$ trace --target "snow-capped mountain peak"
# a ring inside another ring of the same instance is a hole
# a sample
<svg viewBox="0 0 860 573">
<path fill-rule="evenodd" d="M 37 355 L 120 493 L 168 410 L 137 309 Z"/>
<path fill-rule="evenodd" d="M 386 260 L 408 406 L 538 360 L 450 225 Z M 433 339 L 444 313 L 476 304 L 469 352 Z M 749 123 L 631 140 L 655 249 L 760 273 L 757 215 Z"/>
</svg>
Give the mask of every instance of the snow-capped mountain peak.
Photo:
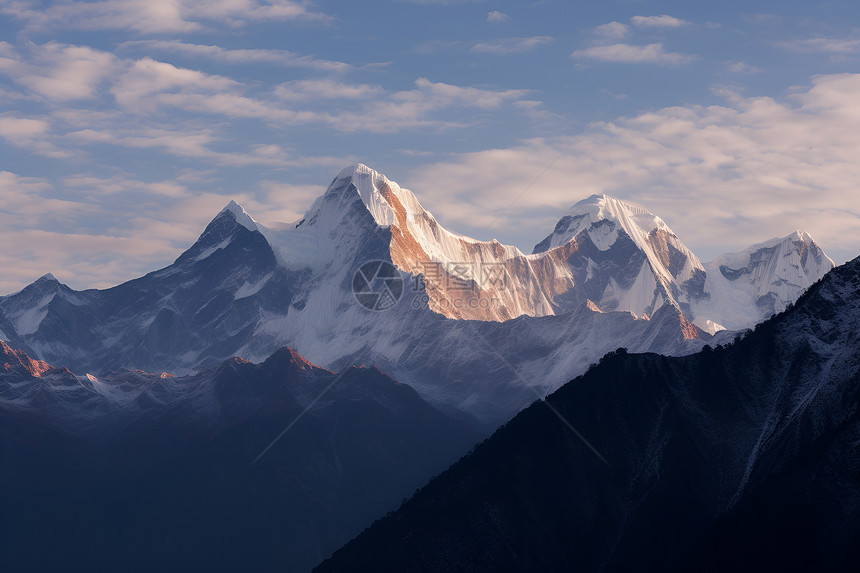
<svg viewBox="0 0 860 573">
<path fill-rule="evenodd" d="M 584 219 L 580 215 L 585 215 L 591 223 L 601 220 L 608 220 L 619 223 L 632 238 L 637 235 L 646 236 L 657 229 L 673 233 L 662 219 L 643 207 L 624 201 L 613 198 L 605 194 L 596 194 L 577 203 L 569 209 L 567 214 L 583 222 L 579 229 L 585 228 Z"/>
<path fill-rule="evenodd" d="M 762 320 L 783 310 L 835 266 L 834 262 L 828 257 L 809 234 L 801 230 L 797 230 L 787 236 L 758 243 L 738 252 L 723 254 L 707 264 L 706 296 L 695 308 L 698 326 L 705 327 L 700 321 L 706 317 L 716 323 L 716 327 L 737 330 L 750 327 Z"/>
<path fill-rule="evenodd" d="M 725 315 L 706 305 L 705 268 L 696 255 L 685 246 L 664 220 L 641 205 L 597 193 L 573 205 L 557 224 L 555 230 L 527 256 L 515 247 L 492 241 L 480 241 L 448 231 L 426 210 L 412 192 L 360 162 L 342 169 L 299 222 L 270 228 L 258 223 L 234 201 L 225 209 L 249 229 L 261 231 L 272 247 L 282 267 L 301 272 L 304 268 L 320 278 L 338 267 L 348 274 L 370 259 L 387 259 L 405 273 L 421 275 L 428 308 L 447 317 L 484 320 L 506 320 L 520 315 L 543 316 L 567 312 L 589 300 L 601 311 L 624 310 L 641 317 L 650 316 L 667 303 L 710 332 L 723 328 L 718 319 Z M 754 248 L 769 248 L 783 239 L 788 241 L 787 253 L 797 244 L 814 244 L 807 233 L 798 230 L 788 238 L 766 242 Z M 766 280 L 756 298 L 778 289 Z M 740 270 L 746 263 L 733 260 L 723 265 Z M 807 250 L 826 267 L 833 264 L 818 256 L 816 249 Z M 795 296 L 794 290 L 776 296 L 785 302 Z M 775 277 L 789 276 L 788 269 L 779 268 Z M 800 285 L 809 283 L 799 278 L 787 282 Z M 821 276 L 817 269 L 810 269 L 809 276 Z M 754 320 L 762 319 L 756 311 Z"/>
<path fill-rule="evenodd" d="M 568 243 L 583 231 L 587 231 L 602 221 L 610 221 L 622 229 L 638 244 L 644 244 L 648 235 L 659 229 L 675 235 L 662 219 L 643 207 L 602 194 L 595 194 L 573 205 L 559 222 L 553 233 L 535 247 L 534 253 L 546 251 Z M 604 230 L 590 233 L 592 239 L 601 250 L 607 250 L 617 237 L 617 233 L 608 232 Z"/>
<path fill-rule="evenodd" d="M 52 273 L 47 273 L 20 291 L 9 296 L 0 298 L 0 311 L 14 328 L 14 333 L 18 336 L 30 335 L 36 332 L 49 311 L 50 304 L 57 298 L 64 299 L 73 304 L 77 302 L 77 298 L 67 286 L 57 280 Z M 14 296 L 15 304 L 10 302 Z"/>
<path fill-rule="evenodd" d="M 351 274 L 364 262 L 380 258 L 388 260 L 405 273 L 423 276 L 430 309 L 451 318 L 470 318 L 488 320 L 503 320 L 524 314 L 553 314 L 552 307 L 533 284 L 526 289 L 505 288 L 503 292 L 485 288 L 484 276 L 492 265 L 504 264 L 514 258 L 522 259 L 520 267 L 529 275 L 523 254 L 515 247 L 502 245 L 497 241 L 480 241 L 448 231 L 420 203 L 412 192 L 363 164 L 355 164 L 341 171 L 334 179 L 324 194 L 315 201 L 304 218 L 290 229 L 278 230 L 260 227 L 285 266 L 295 269 L 306 268 L 316 273 L 327 273 L 329 268 L 347 268 Z"/>
<path fill-rule="evenodd" d="M 576 204 L 560 219 L 553 232 L 534 248 L 534 256 L 551 256 L 555 252 L 588 253 L 589 268 L 616 268 L 596 281 L 593 299 L 602 310 L 627 310 L 639 315 L 651 315 L 664 304 L 669 303 L 683 311 L 690 302 L 702 296 L 704 269 L 698 258 L 680 240 L 662 219 L 643 207 L 602 194 L 592 196 Z M 593 272 L 579 279 L 580 285 L 592 279 Z"/>
<path fill-rule="evenodd" d="M 249 215 L 245 209 L 234 200 L 231 200 L 219 214 L 224 213 L 229 213 L 232 215 L 236 222 L 242 225 L 250 231 L 254 231 L 258 230 L 258 223 Z"/>
<path fill-rule="evenodd" d="M 359 197 L 363 202 L 379 226 L 389 226 L 395 222 L 395 213 L 391 206 L 381 192 L 386 186 L 391 186 L 391 182 L 383 175 L 363 164 L 358 163 L 344 168 L 337 176 L 329 188 L 329 193 L 333 190 L 342 189 L 343 185 L 338 185 L 339 181 L 347 180 L 352 183 Z"/>
<path fill-rule="evenodd" d="M 553 233 L 535 247 L 534 253 L 544 252 L 568 243 L 583 232 L 587 232 L 591 240 L 600 251 L 608 250 L 615 242 L 618 236 L 618 231 L 623 230 L 634 243 L 647 254 L 656 271 L 668 279 L 673 277 L 682 281 L 688 280 L 696 269 L 703 270 L 701 262 L 687 247 L 683 245 L 669 226 L 659 217 L 645 208 L 632 203 L 616 199 L 604 194 L 595 194 L 573 205 L 557 225 Z M 688 259 L 681 264 L 679 254 Z"/>
</svg>

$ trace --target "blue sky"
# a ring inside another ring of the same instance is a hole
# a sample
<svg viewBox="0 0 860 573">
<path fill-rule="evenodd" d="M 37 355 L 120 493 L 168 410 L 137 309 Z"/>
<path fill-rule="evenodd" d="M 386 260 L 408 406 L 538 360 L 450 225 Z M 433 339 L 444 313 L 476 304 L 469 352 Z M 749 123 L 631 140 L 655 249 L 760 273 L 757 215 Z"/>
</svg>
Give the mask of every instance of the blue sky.
<svg viewBox="0 0 860 573">
<path fill-rule="evenodd" d="M 594 193 L 605 193 L 644 205 L 659 214 L 702 259 L 802 228 L 810 232 L 838 263 L 860 254 L 860 8 L 856 2 L 730 2 L 408 1 L 175 0 L 72 2 L 0 0 L 0 239 L 0 292 L 11 292 L 49 271 L 74 288 L 109 286 L 166 265 L 191 244 L 209 220 L 233 197 L 261 222 L 296 220 L 342 166 L 360 160 L 411 189 L 449 230 L 483 239 L 496 238 L 530 252 L 571 204 Z"/>
</svg>

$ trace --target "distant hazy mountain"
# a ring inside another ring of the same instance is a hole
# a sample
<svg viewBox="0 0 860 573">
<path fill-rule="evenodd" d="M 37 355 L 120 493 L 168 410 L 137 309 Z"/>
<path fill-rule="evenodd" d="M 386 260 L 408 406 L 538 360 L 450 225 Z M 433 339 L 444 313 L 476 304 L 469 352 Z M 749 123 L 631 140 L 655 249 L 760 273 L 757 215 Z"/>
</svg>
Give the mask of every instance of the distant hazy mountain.
<svg viewBox="0 0 860 573">
<path fill-rule="evenodd" d="M 292 346 L 314 362 L 336 370 L 357 363 L 374 364 L 411 385 L 436 404 L 465 411 L 491 424 L 499 423 L 529 403 L 584 370 L 606 352 L 622 345 L 636 351 L 682 354 L 698 350 L 718 329 L 749 327 L 792 301 L 833 264 L 806 234 L 729 258 L 708 271 L 662 220 L 646 210 L 605 196 L 594 196 L 574 206 L 530 256 L 495 241 L 479 241 L 446 231 L 410 192 L 362 164 L 344 169 L 298 223 L 263 226 L 233 201 L 214 218 L 194 245 L 170 266 L 107 290 L 73 291 L 48 274 L 16 294 L 0 298 L 0 330 L 7 340 L 38 358 L 97 376 L 108 370 L 122 368 L 185 374 L 216 365 L 236 354 L 259 362 L 281 346 Z M 365 287 L 373 298 L 381 281 L 395 284 L 396 292 L 384 292 L 385 309 L 377 312 L 362 306 L 353 291 Z M 390 263 L 390 278 L 356 279 L 358 270 L 371 261 Z"/>
<path fill-rule="evenodd" d="M 463 454 L 480 436 L 474 429 L 433 409 L 412 389 L 371 368 L 349 368 L 340 376 L 311 364 L 290 349 L 281 349 L 260 365 L 234 359 L 190 377 L 176 377 L 118 370 L 100 377 L 80 376 L 29 358 L 26 354 L 0 343 L 0 561 L 3 571 L 103 570 L 126 571 L 306 571 Z M 251 463 L 305 408 L 309 409 L 255 465 Z"/>
<path fill-rule="evenodd" d="M 523 411 L 465 458 L 430 483 L 393 515 L 383 519 L 332 556 L 317 571 L 853 571 L 860 560 L 860 300 L 860 257 L 830 272 L 784 313 L 758 326 L 755 331 L 736 343 L 682 358 L 618 353 L 547 398 Z M 605 463 L 566 425 L 571 424 L 604 459 Z"/>
</svg>

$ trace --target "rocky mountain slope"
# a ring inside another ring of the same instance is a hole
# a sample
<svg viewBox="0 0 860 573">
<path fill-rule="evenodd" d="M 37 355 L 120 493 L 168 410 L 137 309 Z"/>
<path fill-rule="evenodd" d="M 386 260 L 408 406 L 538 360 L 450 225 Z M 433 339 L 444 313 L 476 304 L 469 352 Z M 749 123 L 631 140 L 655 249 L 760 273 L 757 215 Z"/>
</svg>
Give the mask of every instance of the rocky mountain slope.
<svg viewBox="0 0 860 573">
<path fill-rule="evenodd" d="M 740 341 L 683 358 L 615 353 L 584 375 L 519 414 L 472 453 L 429 484 L 392 516 L 386 517 L 336 553 L 317 571 L 621 571 L 640 570 L 715 571 L 738 570 L 853 571 L 860 556 L 860 371 L 860 258 L 830 272 L 784 313 L 764 323 Z"/>
</svg>

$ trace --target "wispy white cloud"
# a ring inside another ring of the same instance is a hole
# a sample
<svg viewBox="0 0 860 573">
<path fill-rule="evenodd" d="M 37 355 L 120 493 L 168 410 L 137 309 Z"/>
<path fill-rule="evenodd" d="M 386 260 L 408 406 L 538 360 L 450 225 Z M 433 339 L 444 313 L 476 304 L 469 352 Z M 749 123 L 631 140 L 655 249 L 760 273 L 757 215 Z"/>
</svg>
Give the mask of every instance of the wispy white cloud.
<svg viewBox="0 0 860 573">
<path fill-rule="evenodd" d="M 484 0 L 397 0 L 404 2 L 421 5 L 449 5 L 463 3 L 468 3 L 481 2 Z"/>
<path fill-rule="evenodd" d="M 506 14 L 496 10 L 494 10 L 487 13 L 487 22 L 492 23 L 500 23 L 509 20 L 509 16 Z"/>
<path fill-rule="evenodd" d="M 405 182 L 420 194 L 424 203 L 446 224 L 460 232 L 497 235 L 506 228 L 533 235 L 534 244 L 542 238 L 567 206 L 593 193 L 607 193 L 643 204 L 660 214 L 685 242 L 705 258 L 800 228 L 807 230 L 836 257 L 844 259 L 860 252 L 860 209 L 857 204 L 856 182 L 860 180 L 860 140 L 855 135 L 860 132 L 860 73 L 817 76 L 807 90 L 791 95 L 786 101 L 729 94 L 727 105 L 671 107 L 611 122 L 597 123 L 580 136 L 530 140 L 518 147 L 463 154 L 457 158 L 417 168 Z M 487 231 L 471 218 L 474 213 L 494 213 L 497 207 L 510 204 L 557 156 L 562 155 L 493 230 Z"/>
<path fill-rule="evenodd" d="M 606 24 L 600 25 L 594 28 L 594 31 L 599 37 L 609 39 L 620 39 L 626 36 L 629 32 L 629 26 L 616 21 L 613 21 Z"/>
<path fill-rule="evenodd" d="M 121 176 L 115 176 L 108 178 L 102 178 L 89 175 L 76 175 L 63 178 L 62 182 L 66 187 L 76 189 L 82 192 L 87 196 L 96 197 L 100 195 L 130 192 L 139 193 L 146 193 L 174 198 L 186 196 L 188 192 L 187 187 L 174 181 L 167 180 L 151 182 L 140 181 Z"/>
<path fill-rule="evenodd" d="M 242 64 L 247 63 L 259 63 L 296 68 L 306 68 L 316 70 L 338 72 L 346 71 L 354 68 L 349 64 L 338 61 L 321 59 L 311 56 L 297 54 L 288 50 L 272 49 L 228 49 L 215 45 L 210 45 L 189 43 L 173 40 L 141 40 L 122 43 L 121 48 L 142 49 L 152 51 L 157 51 L 169 54 L 181 54 L 226 63 Z"/>
<path fill-rule="evenodd" d="M 631 29 L 628 25 L 615 21 L 594 27 L 590 46 L 573 52 L 570 57 L 582 61 L 594 61 L 618 63 L 639 64 L 679 65 L 688 63 L 695 59 L 694 55 L 666 51 L 661 43 L 654 43 L 642 45 L 633 44 L 619 41 L 631 34 Z M 630 19 L 636 27 L 664 27 L 672 25 L 679 26 L 686 23 L 668 16 L 660 16 L 650 17 L 636 16 Z"/>
<path fill-rule="evenodd" d="M 856 37 L 849 38 L 813 38 L 779 43 L 780 46 L 790 51 L 802 53 L 824 53 L 838 55 L 844 55 L 860 53 L 860 38 Z"/>
<path fill-rule="evenodd" d="M 742 14 L 741 19 L 746 22 L 754 24 L 762 24 L 771 25 L 779 22 L 782 20 L 782 16 L 778 14 L 762 13 L 756 14 Z"/>
<path fill-rule="evenodd" d="M 262 192 L 242 201 L 242 205 L 265 223 L 285 223 L 294 222 L 304 215 L 314 200 L 322 193 L 323 189 L 318 185 L 299 185 L 286 183 L 279 181 L 263 179 L 257 184 Z"/>
<path fill-rule="evenodd" d="M 280 173 L 307 169 L 306 162 L 325 172 L 340 167 L 354 158 L 308 155 L 302 159 L 278 131 L 299 124 L 323 127 L 333 133 L 399 133 L 420 129 L 425 132 L 465 127 L 501 111 L 531 118 L 545 113 L 527 90 L 475 87 L 418 78 L 411 87 L 396 89 L 367 81 L 351 82 L 342 72 L 353 68 L 344 63 L 301 56 L 282 50 L 230 50 L 219 46 L 171 41 L 129 42 L 119 56 L 97 48 L 51 42 L 40 45 L 22 41 L 17 45 L 0 41 L 0 75 L 9 76 L 0 98 L 25 102 L 16 111 L 0 114 L 0 143 L 66 161 L 53 163 L 51 181 L 8 174 L 0 184 L 0 240 L 16 245 L 16 253 L 0 253 L 0 264 L 16 269 L 0 278 L 0 292 L 10 292 L 49 270 L 77 287 L 109 286 L 167 263 L 192 241 L 207 222 L 230 198 L 237 198 L 264 219 L 290 220 L 298 217 L 322 188 L 277 182 Z M 226 68 L 205 65 L 211 62 L 222 64 L 256 62 L 302 68 L 328 75 L 274 85 L 209 72 Z M 223 168 L 249 168 L 264 179 L 245 188 L 229 185 L 229 196 L 211 192 L 225 187 Z M 131 155 L 147 165 L 165 159 L 155 179 L 123 173 L 113 161 Z M 155 51 L 205 60 L 197 70 L 147 55 Z M 247 125 L 265 124 L 264 138 L 245 140 Z M 93 165 L 93 173 L 74 173 L 80 165 Z"/>
<path fill-rule="evenodd" d="M 189 127 L 169 129 L 164 127 L 139 127 L 132 129 L 115 128 L 110 125 L 100 129 L 87 129 L 69 133 L 67 139 L 78 144 L 107 144 L 113 146 L 135 149 L 144 149 L 160 151 L 174 157 L 197 159 L 214 165 L 225 166 L 249 166 L 253 165 L 283 167 L 300 165 L 300 163 L 288 150 L 278 145 L 266 144 L 246 144 L 240 149 L 225 151 L 216 148 L 223 144 L 225 139 L 212 129 L 196 129 Z"/>
<path fill-rule="evenodd" d="M 593 46 L 582 50 L 578 50 L 572 53 L 572 57 L 581 60 L 592 60 L 617 63 L 648 63 L 666 65 L 677 65 L 689 63 L 696 57 L 692 55 L 665 51 L 661 42 L 645 45 L 634 45 L 623 43 L 614 44 Z"/>
<path fill-rule="evenodd" d="M 677 28 L 690 24 L 687 21 L 667 15 L 662 15 L 658 16 L 633 16 L 631 19 L 631 23 L 635 26 L 642 28 Z"/>
<path fill-rule="evenodd" d="M 210 184 L 207 175 L 196 172 L 178 176 L 175 180 L 144 182 L 124 175 L 101 177 L 85 174 L 72 175 L 55 184 L 44 178 L 25 177 L 8 171 L 0 171 L 0 241 L 16 249 L 0 249 L 0 265 L 5 271 L 0 277 L 0 294 L 14 292 L 49 271 L 74 288 L 105 288 L 136 277 L 170 263 L 182 251 L 191 245 L 207 224 L 230 199 L 235 199 L 263 222 L 295 221 L 325 189 L 323 185 L 296 185 L 266 178 L 224 195 L 207 190 Z M 324 158 L 325 170 L 339 169 L 351 158 Z M 91 224 L 95 218 L 101 223 L 97 228 Z"/>
<path fill-rule="evenodd" d="M 47 134 L 49 130 L 49 125 L 47 121 L 27 118 L 17 118 L 9 116 L 0 116 L 0 135 L 12 141 L 19 140 L 30 140 L 41 137 Z"/>
<path fill-rule="evenodd" d="M 399 92 L 394 95 L 394 99 L 401 101 L 427 100 L 434 105 L 447 106 L 457 104 L 465 106 L 487 109 L 496 109 L 505 103 L 518 100 L 527 95 L 529 90 L 522 89 L 492 90 L 460 86 L 439 82 L 433 82 L 424 77 L 416 79 L 415 84 L 418 90 L 407 92 Z"/>
<path fill-rule="evenodd" d="M 36 230 L 40 228 L 50 229 L 72 222 L 85 215 L 97 213 L 99 209 L 91 204 L 52 197 L 52 184 L 43 178 L 25 177 L 9 171 L 0 171 L 0 240 L 6 245 L 15 245 L 14 249 L 0 249 L 0 265 L 5 269 L 0 278 L 0 292 L 5 294 L 16 290 L 52 269 L 61 269 L 59 265 L 51 267 L 49 260 L 66 257 L 61 253 L 70 248 L 70 243 L 63 243 L 61 239 L 48 244 L 39 240 L 51 232 Z M 65 235 L 61 233 L 54 233 L 58 238 Z"/>
<path fill-rule="evenodd" d="M 263 99 L 246 95 L 247 87 L 229 78 L 208 74 L 145 58 L 131 64 L 125 73 L 120 75 L 111 90 L 120 106 L 129 111 L 149 114 L 159 109 L 177 108 L 187 112 L 219 115 L 228 118 L 258 118 L 290 124 L 322 124 L 343 132 L 365 130 L 379 133 L 403 131 L 421 127 L 451 128 L 457 125 L 434 117 L 435 112 L 456 107 L 492 110 L 525 97 L 529 90 L 491 90 L 429 81 L 426 77 L 415 80 L 416 89 L 391 92 L 379 86 L 326 79 L 293 81 L 276 87 L 273 92 L 274 99 Z M 203 157 L 203 149 L 213 143 L 212 132 L 186 136 L 177 151 Z M 329 102 L 325 107 L 319 105 L 321 99 Z M 341 102 L 339 106 L 332 106 L 331 102 Z"/>
<path fill-rule="evenodd" d="M 208 94 L 212 96 L 232 94 L 239 88 L 239 83 L 229 78 L 204 73 L 199 71 L 178 67 L 146 57 L 130 64 L 111 89 L 116 101 L 127 110 L 135 112 L 146 112 L 151 111 L 173 100 L 174 102 L 185 96 L 196 94 Z"/>
<path fill-rule="evenodd" d="M 74 156 L 73 152 L 60 149 L 50 141 L 51 131 L 51 126 L 49 121 L 43 118 L 37 118 L 17 117 L 13 115 L 2 115 L 0 119 L 0 137 L 13 146 L 29 150 L 39 155 L 60 159 L 64 159 Z"/>
<path fill-rule="evenodd" d="M 63 101 L 89 99 L 95 97 L 98 86 L 116 70 L 117 59 L 112 54 L 85 46 L 66 45 L 52 42 L 42 45 L 28 44 L 28 54 L 20 54 L 9 42 L 0 42 L 0 72 L 4 73 L 20 84 L 28 88 L 40 96 L 52 100 Z"/>
<path fill-rule="evenodd" d="M 272 0 L 265 2 L 254 0 L 130 0 L 74 1 L 44 6 L 40 3 L 26 0 L 3 0 L 0 4 L 0 13 L 22 20 L 30 27 L 50 29 L 76 29 L 91 30 L 112 29 L 131 30 L 143 33 L 181 33 L 203 30 L 210 22 L 232 27 L 241 26 L 249 22 L 303 20 L 328 21 L 330 17 L 311 8 L 308 3 L 288 0 Z"/>
<path fill-rule="evenodd" d="M 0 171 L 0 195 L 3 199 L 2 203 L 6 204 L 21 201 L 27 201 L 33 204 L 43 200 L 38 194 L 51 188 L 51 184 L 46 180 L 42 178 L 21 176 L 12 172 L 6 171 Z M 32 196 L 37 198 L 31 201 Z M 35 210 L 30 207 L 26 210 Z"/>
<path fill-rule="evenodd" d="M 355 110 L 338 113 L 329 117 L 332 125 L 345 132 L 366 131 L 378 133 L 396 132 L 418 128 L 445 129 L 461 128 L 469 125 L 438 118 L 436 114 L 441 111 L 459 108 L 463 109 L 474 108 L 490 111 L 498 110 L 507 105 L 511 105 L 521 101 L 529 94 L 529 90 L 514 89 L 504 90 L 491 90 L 431 81 L 422 77 L 415 80 L 415 89 L 389 93 L 384 97 L 368 101 Z"/>
<path fill-rule="evenodd" d="M 176 157 L 191 158 L 218 165 L 288 167 L 297 161 L 286 148 L 276 145 L 256 145 L 235 141 L 227 129 L 233 120 L 256 119 L 281 125 L 320 125 L 341 133 L 357 132 L 390 133 L 419 129 L 452 129 L 469 124 L 443 118 L 444 112 L 462 109 L 499 110 L 505 104 L 531 118 L 541 113 L 540 102 L 525 99 L 529 90 L 494 90 L 416 79 L 414 89 L 394 91 L 376 85 L 329 78 L 296 80 L 266 90 L 228 77 L 182 67 L 148 57 L 135 60 L 119 58 L 97 50 L 54 44 L 30 45 L 25 53 L 18 53 L 9 43 L 0 44 L 0 69 L 11 75 L 20 86 L 48 99 L 67 101 L 69 92 L 88 101 L 86 107 L 60 106 L 40 116 L 4 116 L 0 128 L 0 136 L 13 145 L 56 158 L 84 154 L 90 145 L 155 150 Z M 59 61 L 105 61 L 105 71 L 67 78 L 73 88 L 55 86 L 63 77 Z"/>
<path fill-rule="evenodd" d="M 552 42 L 554 38 L 547 36 L 535 36 L 526 38 L 506 38 L 488 43 L 478 43 L 471 48 L 471 51 L 476 52 L 502 55 L 516 53 L 523 53 L 531 51 L 539 46 Z"/>
<path fill-rule="evenodd" d="M 84 174 L 72 175 L 55 184 L 43 178 L 26 177 L 7 171 L 0 172 L 0 241 L 16 249 L 0 249 L 0 264 L 4 269 L 0 282 L 0 293 L 11 293 L 49 271 L 75 288 L 109 287 L 167 264 L 194 241 L 210 219 L 233 197 L 258 216 L 271 220 L 294 221 L 309 205 L 311 199 L 322 192 L 322 186 L 289 185 L 266 180 L 242 190 L 236 190 L 228 196 L 203 190 L 208 182 L 197 177 L 183 178 L 200 185 L 191 192 L 185 185 L 172 181 L 142 182 L 121 174 L 107 178 Z M 101 222 L 102 227 L 92 227 L 94 218 Z M 346 159 L 339 158 L 337 164 L 342 165 Z"/>
<path fill-rule="evenodd" d="M 385 90 L 380 86 L 357 83 L 351 83 L 329 79 L 297 80 L 278 85 L 274 92 L 277 97 L 283 100 L 294 101 L 304 101 L 318 99 L 334 99 L 359 100 L 382 96 Z"/>
<path fill-rule="evenodd" d="M 726 64 L 726 69 L 730 72 L 734 73 L 749 74 L 761 73 L 763 70 L 757 66 L 751 65 L 741 61 L 742 62 L 730 62 Z"/>
</svg>

